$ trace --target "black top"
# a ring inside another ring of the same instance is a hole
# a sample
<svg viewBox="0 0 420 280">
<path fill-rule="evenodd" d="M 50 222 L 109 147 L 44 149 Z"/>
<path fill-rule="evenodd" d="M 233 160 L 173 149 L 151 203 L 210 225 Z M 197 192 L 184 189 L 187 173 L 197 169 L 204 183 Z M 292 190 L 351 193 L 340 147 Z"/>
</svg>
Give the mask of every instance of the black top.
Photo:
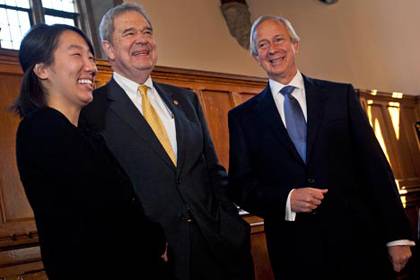
<svg viewBox="0 0 420 280">
<path fill-rule="evenodd" d="M 20 124 L 17 133 L 17 161 L 20 174 L 28 199 L 34 211 L 39 237 L 42 257 L 49 280 L 60 279 L 122 279 L 126 277 L 136 277 L 131 279 L 150 279 L 146 276 L 152 272 L 154 279 L 166 279 L 165 275 L 166 267 L 160 258 L 165 246 L 165 238 L 160 227 L 146 218 L 140 202 L 136 197 L 129 179 L 107 148 L 101 136 L 87 130 L 83 130 L 72 125 L 64 115 L 51 108 L 44 108 L 25 117 Z"/>
</svg>

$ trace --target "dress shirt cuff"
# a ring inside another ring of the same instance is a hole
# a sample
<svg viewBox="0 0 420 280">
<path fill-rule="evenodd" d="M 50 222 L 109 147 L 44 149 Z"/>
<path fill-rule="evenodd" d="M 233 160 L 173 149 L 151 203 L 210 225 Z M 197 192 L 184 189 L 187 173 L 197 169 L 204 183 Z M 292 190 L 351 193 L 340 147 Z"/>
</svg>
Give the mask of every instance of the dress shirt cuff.
<svg viewBox="0 0 420 280">
<path fill-rule="evenodd" d="M 414 241 L 409 240 L 405 239 L 401 239 L 403 240 L 397 240 L 389 242 L 385 245 L 388 247 L 395 246 L 414 246 L 416 245 Z"/>
<path fill-rule="evenodd" d="M 296 216 L 296 212 L 293 212 L 291 209 L 291 203 L 290 201 L 291 195 L 294 190 L 293 188 L 289 193 L 287 199 L 286 203 L 285 216 L 285 220 L 288 221 L 295 221 Z"/>
</svg>

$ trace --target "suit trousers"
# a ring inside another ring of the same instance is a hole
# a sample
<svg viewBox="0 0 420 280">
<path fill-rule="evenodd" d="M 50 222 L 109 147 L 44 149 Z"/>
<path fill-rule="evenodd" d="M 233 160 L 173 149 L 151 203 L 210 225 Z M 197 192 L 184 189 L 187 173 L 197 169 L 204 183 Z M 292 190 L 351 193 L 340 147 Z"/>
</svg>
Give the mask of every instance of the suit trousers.
<svg viewBox="0 0 420 280">
<path fill-rule="evenodd" d="M 191 245 L 191 256 L 195 256 L 191 258 L 191 280 L 229 280 L 226 275 L 228 273 L 220 268 L 222 266 L 214 256 L 210 250 L 208 243 L 204 238 L 196 224 L 192 223 L 190 227 Z"/>
</svg>

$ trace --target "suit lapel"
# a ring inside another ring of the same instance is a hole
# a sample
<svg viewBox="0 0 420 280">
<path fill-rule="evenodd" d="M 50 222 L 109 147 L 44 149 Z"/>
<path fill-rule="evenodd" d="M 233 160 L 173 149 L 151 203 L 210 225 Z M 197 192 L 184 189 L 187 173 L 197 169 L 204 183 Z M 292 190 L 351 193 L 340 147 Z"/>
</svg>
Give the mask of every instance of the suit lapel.
<svg viewBox="0 0 420 280">
<path fill-rule="evenodd" d="M 268 84 L 260 96 L 261 98 L 257 110 L 258 110 L 257 114 L 262 118 L 264 123 L 271 129 L 279 140 L 282 146 L 298 161 L 304 164 L 288 134 L 275 104 L 269 85 Z"/>
<path fill-rule="evenodd" d="M 175 122 L 176 135 L 177 145 L 177 170 L 181 170 L 184 162 L 185 156 L 185 148 L 184 141 L 185 129 L 182 121 L 181 120 L 182 112 L 178 105 L 179 101 L 174 97 L 173 93 L 166 90 L 157 83 L 154 83 L 154 86 L 160 96 L 174 116 Z"/>
<path fill-rule="evenodd" d="M 304 76 L 305 91 L 307 107 L 307 162 L 309 162 L 311 158 L 311 155 L 320 125 L 323 119 L 326 95 L 322 91 L 319 85 L 315 85 L 312 79 L 308 78 Z"/>
<path fill-rule="evenodd" d="M 110 109 L 117 115 L 127 124 L 137 132 L 137 134 L 145 144 L 150 146 L 155 153 L 167 164 L 174 169 L 174 166 L 171 160 L 155 135 L 151 128 L 138 110 L 129 98 L 121 87 L 112 79 L 108 85 L 109 90 L 108 94 L 108 98 L 111 102 L 110 103 Z M 139 140 L 133 139 L 134 142 Z"/>
</svg>

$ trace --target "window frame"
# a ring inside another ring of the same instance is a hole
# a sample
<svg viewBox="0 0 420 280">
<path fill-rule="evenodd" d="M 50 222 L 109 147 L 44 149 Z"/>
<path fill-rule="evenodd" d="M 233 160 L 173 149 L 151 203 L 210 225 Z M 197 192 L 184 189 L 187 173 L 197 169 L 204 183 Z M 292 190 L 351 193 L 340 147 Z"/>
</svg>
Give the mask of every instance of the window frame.
<svg viewBox="0 0 420 280">
<path fill-rule="evenodd" d="M 36 24 L 45 23 L 45 15 L 61 17 L 74 20 L 75 26 L 81 29 L 93 43 L 96 51 L 98 45 L 98 41 L 95 36 L 97 34 L 92 32 L 92 25 L 90 21 L 85 19 L 89 19 L 88 15 L 91 8 L 90 1 L 74 0 L 76 5 L 76 13 L 46 8 L 42 7 L 42 0 L 28 0 L 30 8 L 25 8 L 7 5 L 5 4 L 0 4 L 0 8 L 26 12 L 28 13 L 30 25 L 32 26 Z M 16 49 L 11 49 L 2 47 L 0 43 L 0 50 L 7 50 L 16 51 Z"/>
<path fill-rule="evenodd" d="M 13 6 L 10 6 L 6 4 L 0 4 L 0 8 L 13 10 L 17 11 L 21 11 L 26 12 L 28 13 L 31 26 L 33 25 L 33 13 L 31 8 L 25 8 Z"/>
</svg>

